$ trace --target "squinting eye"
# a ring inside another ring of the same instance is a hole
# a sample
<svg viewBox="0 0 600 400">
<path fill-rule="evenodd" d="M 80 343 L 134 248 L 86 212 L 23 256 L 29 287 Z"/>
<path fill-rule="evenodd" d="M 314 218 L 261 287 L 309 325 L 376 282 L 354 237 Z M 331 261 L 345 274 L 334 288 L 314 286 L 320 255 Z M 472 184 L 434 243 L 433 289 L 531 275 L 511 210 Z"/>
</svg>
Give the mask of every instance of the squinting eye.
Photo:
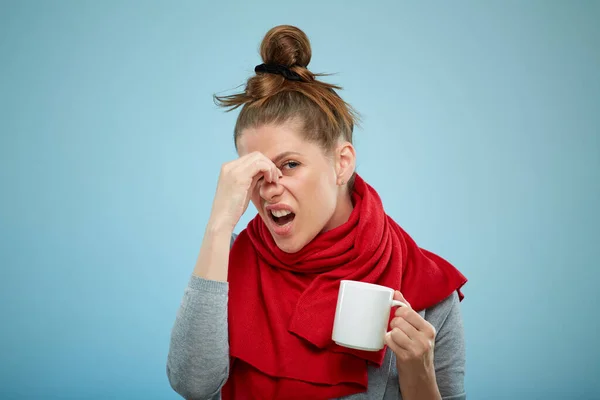
<svg viewBox="0 0 600 400">
<path fill-rule="evenodd" d="M 291 169 L 295 168 L 300 165 L 299 163 L 292 161 L 288 161 L 290 162 L 286 162 L 283 166 L 289 168 L 287 169 Z"/>
</svg>

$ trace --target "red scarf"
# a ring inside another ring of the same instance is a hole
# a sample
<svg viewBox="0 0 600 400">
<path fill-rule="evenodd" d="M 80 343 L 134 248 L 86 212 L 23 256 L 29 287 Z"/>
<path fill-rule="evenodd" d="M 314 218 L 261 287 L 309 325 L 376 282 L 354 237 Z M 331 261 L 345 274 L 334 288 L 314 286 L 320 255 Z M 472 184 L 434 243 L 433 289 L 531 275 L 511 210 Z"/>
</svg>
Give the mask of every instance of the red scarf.
<svg viewBox="0 0 600 400">
<path fill-rule="evenodd" d="M 228 317 L 231 364 L 230 375 L 222 393 L 224 399 L 322 399 L 342 397 L 367 390 L 367 362 L 380 366 L 386 349 L 374 352 L 347 349 L 332 342 L 331 337 L 340 280 L 345 279 L 374 283 L 399 290 L 416 311 L 436 305 L 457 289 L 462 300 L 460 288 L 468 281 L 456 268 L 440 257 L 418 247 L 408 234 L 386 214 L 376 191 L 357 175 L 352 196 L 354 208 L 346 223 L 317 237 L 297 253 L 288 254 L 278 248 L 261 217 L 257 215 L 237 238 L 230 252 Z"/>
</svg>

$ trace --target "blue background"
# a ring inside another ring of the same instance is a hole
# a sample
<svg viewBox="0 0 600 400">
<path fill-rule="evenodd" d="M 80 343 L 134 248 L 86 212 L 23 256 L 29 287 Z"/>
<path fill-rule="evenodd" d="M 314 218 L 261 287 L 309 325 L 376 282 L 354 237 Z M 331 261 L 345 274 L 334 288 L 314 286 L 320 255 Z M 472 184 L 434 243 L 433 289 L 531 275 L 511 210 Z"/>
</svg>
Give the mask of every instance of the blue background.
<svg viewBox="0 0 600 400">
<path fill-rule="evenodd" d="M 469 279 L 463 309 L 467 339 L 467 389 L 470 399 L 600 399 L 598 324 L 600 237 L 600 2 L 590 1 L 495 1 L 424 2 L 388 1 L 216 2 L 28 0 L 0 2 L 0 308 L 0 399 L 176 399 L 164 373 L 170 330 L 199 249 L 221 164 L 235 157 L 232 134 L 236 113 L 225 114 L 213 104 L 212 94 L 226 92 L 245 82 L 259 60 L 257 49 L 268 28 L 283 23 L 297 25 L 308 34 L 313 46 L 312 71 L 338 73 L 325 80 L 345 86 L 342 95 L 363 114 L 363 125 L 356 133 L 359 172 L 380 192 L 387 210 L 421 245 L 451 260 Z M 252 207 L 237 228 L 241 230 L 255 211 Z"/>
</svg>

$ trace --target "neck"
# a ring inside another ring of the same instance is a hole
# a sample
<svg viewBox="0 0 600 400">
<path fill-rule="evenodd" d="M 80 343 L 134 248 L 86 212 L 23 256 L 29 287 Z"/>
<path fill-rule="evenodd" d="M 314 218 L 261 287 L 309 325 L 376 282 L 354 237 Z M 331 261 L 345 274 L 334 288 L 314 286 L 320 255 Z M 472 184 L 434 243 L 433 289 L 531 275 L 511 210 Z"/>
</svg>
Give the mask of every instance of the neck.
<svg viewBox="0 0 600 400">
<path fill-rule="evenodd" d="M 337 206 L 335 211 L 331 218 L 325 227 L 322 232 L 325 232 L 336 228 L 342 225 L 347 222 L 353 210 L 353 204 L 350 193 L 346 187 L 340 190 L 340 194 L 338 196 Z"/>
</svg>

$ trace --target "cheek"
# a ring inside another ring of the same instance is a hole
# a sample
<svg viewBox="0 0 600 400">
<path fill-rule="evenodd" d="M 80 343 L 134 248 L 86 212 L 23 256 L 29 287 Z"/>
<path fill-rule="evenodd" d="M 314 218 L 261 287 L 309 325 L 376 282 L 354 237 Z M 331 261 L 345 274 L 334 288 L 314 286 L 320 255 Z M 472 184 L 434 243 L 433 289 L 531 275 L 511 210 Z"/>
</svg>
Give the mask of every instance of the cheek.
<svg viewBox="0 0 600 400">
<path fill-rule="evenodd" d="M 328 218 L 335 208 L 337 197 L 337 191 L 332 190 L 332 186 L 327 177 L 319 176 L 307 183 L 302 190 L 302 202 L 306 207 L 306 208 L 311 210 L 310 214 L 316 219 Z"/>
<path fill-rule="evenodd" d="M 328 174 L 320 174 L 318 178 L 318 186 L 317 190 L 321 199 L 326 201 L 329 206 L 335 206 L 337 199 L 337 186 L 335 180 L 335 176 L 332 180 Z"/>
</svg>

